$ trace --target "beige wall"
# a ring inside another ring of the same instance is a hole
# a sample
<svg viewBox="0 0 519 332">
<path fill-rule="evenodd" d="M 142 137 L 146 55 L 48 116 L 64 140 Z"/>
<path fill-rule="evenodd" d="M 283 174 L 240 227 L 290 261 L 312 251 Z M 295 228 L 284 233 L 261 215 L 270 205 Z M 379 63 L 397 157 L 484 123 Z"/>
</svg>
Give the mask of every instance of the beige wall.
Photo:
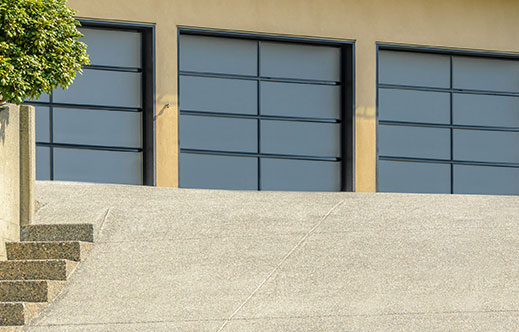
<svg viewBox="0 0 519 332">
<path fill-rule="evenodd" d="M 18 241 L 20 232 L 19 224 L 20 208 L 20 175 L 19 158 L 20 154 L 19 135 L 19 111 L 17 106 L 6 106 L 0 107 L 0 260 L 5 259 L 5 241 Z"/>
<path fill-rule="evenodd" d="M 305 36 L 356 41 L 356 191 L 374 191 L 376 182 L 376 43 L 381 42 L 463 49 L 508 52 L 519 52 L 519 1 L 514 0 L 303 0 L 126 0 L 70 0 L 69 5 L 79 11 L 78 17 L 151 23 L 156 23 L 156 70 L 157 111 L 169 102 L 174 106 L 157 118 L 157 179 L 160 186 L 178 186 L 177 111 L 177 26 L 185 26 L 297 36 Z"/>
</svg>

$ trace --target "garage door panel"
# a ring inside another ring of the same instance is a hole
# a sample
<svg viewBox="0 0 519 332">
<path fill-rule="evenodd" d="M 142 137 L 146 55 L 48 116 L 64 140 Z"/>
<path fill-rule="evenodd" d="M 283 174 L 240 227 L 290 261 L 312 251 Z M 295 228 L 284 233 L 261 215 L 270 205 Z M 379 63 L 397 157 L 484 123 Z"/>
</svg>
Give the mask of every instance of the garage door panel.
<svg viewBox="0 0 519 332">
<path fill-rule="evenodd" d="M 340 131 L 341 125 L 335 124 L 280 121 L 275 121 L 265 120 L 261 122 L 261 152 L 269 154 L 284 154 L 308 156 L 331 157 L 339 157 L 341 152 L 340 149 Z"/>
<path fill-rule="evenodd" d="M 513 60 L 467 56 L 387 51 L 381 51 L 379 61 L 379 84 L 410 85 L 406 88 L 390 89 L 383 85 L 378 86 L 378 109 L 380 122 L 378 126 L 378 191 L 478 194 L 519 194 L 519 157 L 519 133 L 514 130 L 519 127 L 519 96 L 507 96 L 500 92 L 515 93 L 519 91 L 519 61 Z M 419 159 L 439 159 L 446 164 L 433 164 Z M 399 121 L 401 126 L 391 126 L 385 121 Z M 427 127 L 420 128 L 415 122 L 427 122 Z M 400 158 L 412 158 L 408 162 L 394 160 Z M 444 93 L 439 92 L 437 88 L 450 89 Z M 452 58 L 452 72 L 448 65 Z M 463 129 L 455 126 L 471 126 Z"/>
<path fill-rule="evenodd" d="M 378 191 L 383 192 L 418 193 L 451 193 L 451 165 L 442 164 L 405 162 L 383 160 L 378 162 Z"/>
<path fill-rule="evenodd" d="M 257 75 L 257 42 L 248 40 L 187 35 L 180 35 L 180 41 L 181 45 L 180 52 L 180 71 L 192 71 L 206 73 L 235 74 L 244 75 Z"/>
<path fill-rule="evenodd" d="M 100 183 L 131 184 L 142 184 L 142 153 L 78 149 L 70 149 L 54 148 L 54 180 L 95 182 Z"/>
<path fill-rule="evenodd" d="M 442 159 L 450 159 L 450 129 L 419 127 L 395 126 L 380 125 L 378 131 L 378 137 L 379 155 L 383 156 L 417 158 Z"/>
<path fill-rule="evenodd" d="M 480 166 L 458 165 L 454 165 L 454 193 L 459 194 L 486 194 L 509 195 L 519 195 L 519 168 L 495 167 Z"/>
<path fill-rule="evenodd" d="M 73 85 L 66 90 L 60 89 L 53 90 L 52 96 L 44 95 L 37 101 L 49 103 L 36 106 L 37 179 L 130 184 L 143 184 L 143 117 L 143 73 L 139 72 L 143 65 L 142 43 L 144 32 L 130 29 L 80 27 L 85 36 L 82 40 L 87 43 L 92 67 L 83 68 L 83 74 L 78 74 Z M 126 111 L 115 111 L 115 109 L 129 109 Z"/>
<path fill-rule="evenodd" d="M 261 160 L 261 185 L 263 190 L 308 191 L 341 191 L 341 167 L 339 162 L 305 161 L 307 160 L 290 160 L 265 158 Z"/>
<path fill-rule="evenodd" d="M 197 77 L 182 76 L 180 79 L 180 95 L 181 93 L 180 104 L 181 110 L 198 111 L 224 113 L 257 115 L 257 82 L 246 80 L 224 79 L 215 78 Z"/>
<path fill-rule="evenodd" d="M 442 88 L 450 88 L 450 56 L 445 56 L 411 52 L 387 51 L 380 51 L 379 56 L 379 83 L 386 84 L 392 84 Z"/>
<path fill-rule="evenodd" d="M 141 112 L 125 112 L 94 110 L 54 108 L 54 142 L 59 143 L 121 147 L 142 148 L 141 120 Z"/>
<path fill-rule="evenodd" d="M 36 142 L 43 143 L 50 143 L 50 107 L 36 106 L 35 109 L 35 124 L 36 128 L 35 132 Z"/>
<path fill-rule="evenodd" d="M 515 132 L 478 131 L 476 130 L 454 130 L 454 157 L 456 160 L 471 161 L 494 162 L 498 162 L 519 163 L 519 151 L 518 147 L 519 137 L 519 133 Z"/>
<path fill-rule="evenodd" d="M 298 84 L 271 82 L 261 82 L 261 115 L 277 116 L 298 117 L 328 119 L 341 119 L 341 88 L 337 86 L 328 86 L 305 84 Z"/>
<path fill-rule="evenodd" d="M 269 42 L 261 42 L 261 76 L 269 77 L 318 80 L 327 81 L 340 81 L 341 76 L 340 69 L 341 53 L 340 48 L 285 43 Z"/>
<path fill-rule="evenodd" d="M 138 108 L 142 107 L 142 85 L 142 73 L 106 71 L 85 69 L 83 75 L 78 75 L 73 85 L 66 90 L 58 89 L 54 91 L 54 103 L 62 103 L 111 106 L 120 107 Z"/>
<path fill-rule="evenodd" d="M 467 57 L 455 56 L 453 59 L 453 82 L 454 88 L 494 91 L 511 92 L 519 92 L 519 63 L 515 61 L 473 57 Z"/>
<path fill-rule="evenodd" d="M 453 120 L 454 124 L 459 125 L 485 126 L 508 127 L 519 127 L 519 97 L 500 96 L 467 94 L 453 94 Z"/>
<path fill-rule="evenodd" d="M 209 189 L 246 190 L 258 190 L 258 184 L 257 176 L 258 172 L 258 162 L 256 158 L 232 156 L 202 155 L 181 153 L 180 158 L 180 168 L 182 176 L 180 179 L 180 187 L 188 188 Z"/>
<path fill-rule="evenodd" d="M 223 118 L 183 115 L 180 118 L 180 144 L 182 148 L 187 149 L 213 150 L 218 151 L 247 152 L 257 153 L 257 120 L 251 119 Z"/>
<path fill-rule="evenodd" d="M 315 158 L 326 157 L 335 159 L 340 157 L 342 87 L 337 83 L 341 78 L 341 48 L 323 47 L 292 43 L 186 35 L 180 37 L 180 118 L 179 122 L 180 158 L 180 187 L 191 188 L 236 189 L 245 190 L 341 190 L 341 162 L 313 162 L 288 159 L 303 156 Z M 273 161 L 268 154 L 280 155 Z M 193 112 L 207 112 L 215 114 L 197 114 Z M 232 75 L 247 75 L 252 77 L 237 77 Z M 268 117 L 284 117 L 275 120 Z"/>
<path fill-rule="evenodd" d="M 50 149 L 49 147 L 37 146 L 36 149 L 36 161 L 37 165 L 36 170 L 36 178 L 39 180 L 51 180 L 51 174 L 50 163 L 51 165 Z"/>
<path fill-rule="evenodd" d="M 446 124 L 450 123 L 450 93 L 410 90 L 388 89 L 379 89 L 379 120 L 384 121 L 400 121 L 425 123 Z"/>
<path fill-rule="evenodd" d="M 110 30 L 106 29 L 80 28 L 79 30 L 86 36 L 80 40 L 88 45 L 87 50 L 90 56 L 91 65 L 113 66 L 120 67 L 129 67 L 140 68 L 141 64 L 142 34 L 139 32 Z"/>
</svg>

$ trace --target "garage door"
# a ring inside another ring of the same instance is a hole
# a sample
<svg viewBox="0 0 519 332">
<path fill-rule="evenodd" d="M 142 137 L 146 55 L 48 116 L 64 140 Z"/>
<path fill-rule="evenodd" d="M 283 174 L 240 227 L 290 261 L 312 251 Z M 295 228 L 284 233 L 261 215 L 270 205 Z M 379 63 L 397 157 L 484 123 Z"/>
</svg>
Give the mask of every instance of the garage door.
<svg viewBox="0 0 519 332">
<path fill-rule="evenodd" d="M 87 43 L 92 65 L 84 69 L 83 75 L 78 75 L 74 84 L 67 90 L 57 89 L 49 96 L 42 96 L 36 104 L 37 180 L 61 180 L 133 184 L 143 184 L 143 112 L 142 33 L 138 31 L 89 28 L 80 28 L 85 35 L 84 42 Z"/>
<path fill-rule="evenodd" d="M 469 56 L 433 54 L 384 50 L 379 55 L 378 109 L 379 113 L 378 138 L 378 191 L 390 192 L 450 193 L 461 194 L 519 194 L 519 62 L 515 60 Z"/>
<path fill-rule="evenodd" d="M 180 150 L 180 186 L 186 188 L 200 188 L 266 190 L 340 191 L 341 184 L 341 48 L 335 47 L 279 42 L 191 35 L 180 35 L 180 126 L 179 130 Z"/>
</svg>

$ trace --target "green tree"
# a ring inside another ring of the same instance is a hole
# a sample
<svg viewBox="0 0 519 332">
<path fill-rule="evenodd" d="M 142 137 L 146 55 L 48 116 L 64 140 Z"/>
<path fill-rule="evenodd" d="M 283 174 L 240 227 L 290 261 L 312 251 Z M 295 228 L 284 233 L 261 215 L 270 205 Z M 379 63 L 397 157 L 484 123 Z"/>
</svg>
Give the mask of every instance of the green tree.
<svg viewBox="0 0 519 332">
<path fill-rule="evenodd" d="M 83 66 L 90 63 L 86 51 L 86 45 L 78 40 L 82 35 L 76 28 L 81 25 L 74 17 L 75 11 L 66 5 L 66 0 L 0 0 L 0 100 L 19 104 L 28 99 L 36 99 L 43 93 L 49 93 L 54 89 L 58 87 L 66 88 L 72 84 L 77 74 Z"/>
</svg>

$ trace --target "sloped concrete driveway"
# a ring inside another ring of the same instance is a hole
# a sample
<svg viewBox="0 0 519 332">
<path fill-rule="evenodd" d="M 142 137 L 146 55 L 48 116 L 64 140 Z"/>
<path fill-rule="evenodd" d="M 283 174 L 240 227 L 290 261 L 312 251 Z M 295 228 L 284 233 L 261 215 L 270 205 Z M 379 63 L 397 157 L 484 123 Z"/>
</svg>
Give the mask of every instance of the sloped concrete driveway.
<svg viewBox="0 0 519 332">
<path fill-rule="evenodd" d="M 37 185 L 37 196 L 42 205 L 37 215 L 36 223 L 95 223 L 96 245 L 58 299 L 28 327 L 28 331 L 330 331 L 519 331 L 519 197 L 322 193 L 230 192 L 42 182 Z"/>
</svg>

